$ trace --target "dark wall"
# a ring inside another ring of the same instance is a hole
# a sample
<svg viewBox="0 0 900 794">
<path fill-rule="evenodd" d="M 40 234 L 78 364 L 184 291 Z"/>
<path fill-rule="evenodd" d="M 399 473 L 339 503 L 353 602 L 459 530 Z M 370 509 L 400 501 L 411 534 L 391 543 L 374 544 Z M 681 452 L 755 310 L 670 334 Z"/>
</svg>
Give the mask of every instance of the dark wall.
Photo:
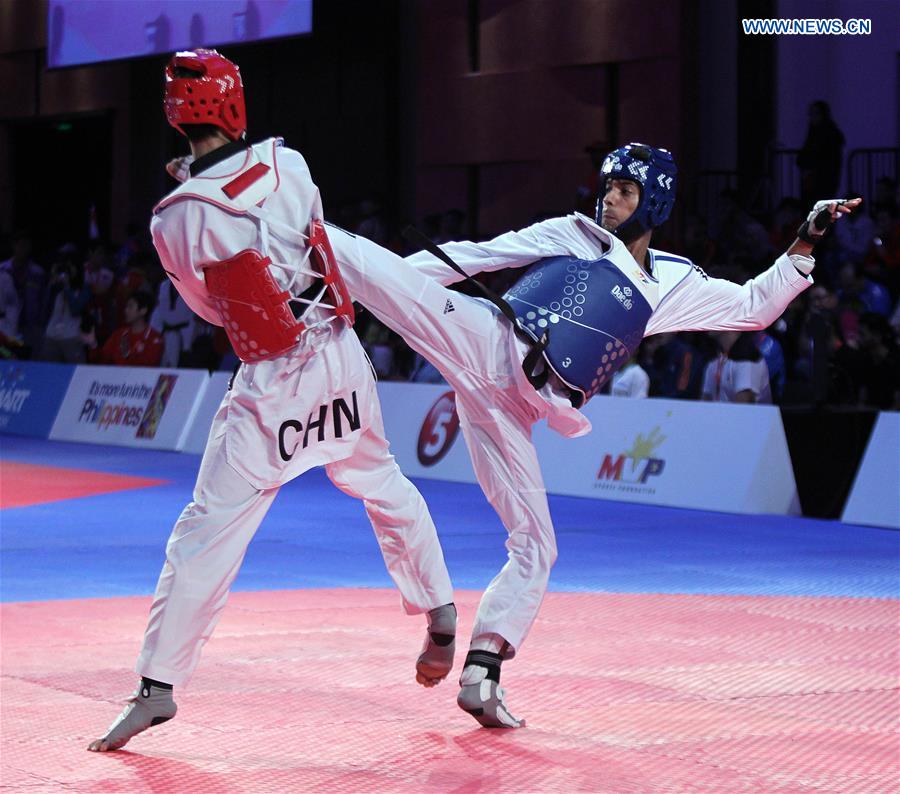
<svg viewBox="0 0 900 794">
<path fill-rule="evenodd" d="M 491 234 L 529 222 L 537 213 L 570 211 L 577 186 L 590 182 L 592 170 L 584 146 L 598 140 L 610 146 L 641 139 L 676 151 L 683 168 L 689 166 L 695 135 L 687 124 L 693 95 L 686 65 L 690 63 L 690 3 L 641 0 L 401 0 L 373 3 L 327 0 L 314 5 L 314 34 L 306 37 L 222 49 L 241 65 L 247 90 L 251 139 L 279 134 L 307 157 L 330 216 L 339 218 L 341 205 L 364 198 L 378 199 L 398 221 L 456 207 L 468 211 L 471 234 Z M 129 220 L 147 223 L 152 206 L 171 186 L 162 170 L 167 157 L 186 151 L 184 140 L 166 126 L 161 111 L 163 59 L 151 58 L 48 72 L 44 67 L 46 1 L 0 3 L 0 146 L 7 156 L 0 156 L 0 232 L 9 231 L 26 213 L 15 208 L 26 170 L 11 167 L 18 157 L 34 155 L 19 144 L 24 127 L 104 117 L 110 135 L 83 153 L 108 179 L 106 198 L 97 201 L 102 232 L 119 238 Z M 69 175 L 45 172 L 38 162 L 28 177 L 48 191 Z M 85 215 L 84 199 L 73 195 L 72 214 Z"/>
<path fill-rule="evenodd" d="M 639 139 L 679 151 L 682 145 L 681 3 L 632 0 L 565 0 L 435 0 L 414 5 L 417 19 L 416 206 L 419 216 L 455 206 L 472 213 L 470 233 L 488 235 L 527 223 L 536 213 L 569 211 L 573 206 L 575 188 L 589 179 L 591 167 L 583 148 L 596 140 L 611 146 Z"/>
<path fill-rule="evenodd" d="M 9 231 L 41 208 L 34 200 L 82 177 L 83 162 L 61 169 L 62 151 L 54 158 L 35 158 L 37 142 L 48 143 L 59 124 L 72 125 L 73 136 L 82 142 L 81 158 L 107 175 L 106 196 L 96 202 L 102 234 L 120 238 L 128 221 L 148 223 L 153 204 L 173 186 L 162 168 L 169 157 L 188 152 L 186 141 L 166 124 L 162 112 L 163 58 L 149 58 L 51 71 L 44 69 L 46 0 L 0 4 L 0 207 L 0 233 Z M 342 203 L 373 196 L 396 211 L 400 170 L 398 144 L 398 43 L 397 2 L 371 4 L 325 2 L 314 5 L 314 35 L 227 48 L 222 52 L 240 64 L 246 88 L 251 140 L 274 135 L 285 136 L 287 143 L 303 152 L 322 191 L 327 211 L 334 215 Z M 73 190 L 68 211 L 85 220 L 74 225 L 87 231 L 88 199 Z M 83 132 L 104 117 L 110 134 L 85 143 Z M 43 219 L 29 225 L 47 226 Z M 9 31 L 21 31 L 19 39 Z"/>
</svg>

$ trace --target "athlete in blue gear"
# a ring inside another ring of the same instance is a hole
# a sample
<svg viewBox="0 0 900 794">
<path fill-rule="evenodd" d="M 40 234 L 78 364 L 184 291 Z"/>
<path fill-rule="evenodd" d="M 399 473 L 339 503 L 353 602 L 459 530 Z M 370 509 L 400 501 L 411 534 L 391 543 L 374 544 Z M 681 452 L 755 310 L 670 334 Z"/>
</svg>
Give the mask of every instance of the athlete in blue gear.
<svg viewBox="0 0 900 794">
<path fill-rule="evenodd" d="M 605 189 L 594 220 L 578 213 L 542 222 L 483 243 L 457 242 L 403 260 L 365 240 L 333 228 L 328 235 L 351 294 L 437 367 L 454 389 L 460 421 L 479 483 L 508 531 L 508 561 L 483 594 L 475 619 L 470 649 L 460 680 L 459 706 L 487 727 L 519 727 L 525 723 L 509 712 L 499 685 L 500 663 L 516 654 L 537 615 L 558 550 L 530 428 L 542 418 L 563 436 L 574 437 L 590 432 L 590 422 L 578 409 L 628 360 L 644 336 L 682 330 L 750 330 L 768 327 L 794 298 L 811 285 L 812 247 L 831 222 L 860 203 L 829 200 L 817 204 L 792 247 L 766 271 L 743 285 L 710 278 L 688 259 L 649 248 L 652 230 L 666 220 L 674 202 L 677 172 L 670 153 L 641 144 L 630 144 L 609 154 L 601 169 Z M 528 266 L 503 301 L 461 295 L 444 287 L 478 272 Z M 463 272 L 444 261 L 448 254 Z"/>
</svg>

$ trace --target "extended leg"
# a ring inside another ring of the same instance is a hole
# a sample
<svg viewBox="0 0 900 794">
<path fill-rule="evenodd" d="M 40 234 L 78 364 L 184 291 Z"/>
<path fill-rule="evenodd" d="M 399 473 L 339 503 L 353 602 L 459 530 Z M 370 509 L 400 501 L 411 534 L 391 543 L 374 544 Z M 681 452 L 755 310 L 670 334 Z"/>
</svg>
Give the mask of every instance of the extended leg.
<svg viewBox="0 0 900 794">
<path fill-rule="evenodd" d="M 475 650 L 496 646 L 498 659 L 512 657 L 530 629 L 542 601 L 551 568 L 556 556 L 556 545 L 540 470 L 530 436 L 531 426 L 539 418 L 536 411 L 520 396 L 513 371 L 522 364 L 513 358 L 510 341 L 511 328 L 490 304 L 451 292 L 386 250 L 367 241 L 336 230 L 330 238 L 351 294 L 440 370 L 456 391 L 461 423 L 480 485 L 508 530 L 508 561 L 483 596 L 472 637 Z M 467 710 L 487 709 L 478 718 L 484 725 L 518 727 L 519 720 L 501 720 L 492 704 L 503 699 L 494 680 L 487 679 L 488 703 Z M 468 688 L 474 670 L 462 672 Z"/>
</svg>

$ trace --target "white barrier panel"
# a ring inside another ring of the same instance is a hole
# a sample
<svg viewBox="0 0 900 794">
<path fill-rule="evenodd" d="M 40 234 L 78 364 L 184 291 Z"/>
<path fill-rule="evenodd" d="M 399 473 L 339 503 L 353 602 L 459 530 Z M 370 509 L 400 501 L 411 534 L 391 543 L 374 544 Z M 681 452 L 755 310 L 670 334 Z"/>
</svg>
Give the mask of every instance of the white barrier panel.
<svg viewBox="0 0 900 794">
<path fill-rule="evenodd" d="M 409 476 L 475 483 L 475 478 L 464 440 L 458 426 L 458 418 L 455 411 L 455 398 L 449 386 L 441 385 L 380 382 L 378 388 L 386 431 L 392 452 L 404 473 Z"/>
<path fill-rule="evenodd" d="M 74 374 L 50 433 L 50 439 L 172 450 L 180 450 L 209 380 L 209 374 L 204 370 L 183 370 L 94 366 L 78 366 Z"/>
<path fill-rule="evenodd" d="M 601 396 L 592 400 L 584 410 L 594 426 L 591 433 L 580 439 L 564 439 L 542 424 L 536 427 L 534 436 L 549 492 L 622 501 L 741 513 L 801 514 L 799 500 L 779 409 L 770 406 L 655 399 L 645 400 Z"/>
<path fill-rule="evenodd" d="M 204 451 L 212 421 L 223 398 L 232 376 L 232 372 L 215 372 L 210 376 L 208 384 L 199 403 L 192 423 L 181 451 L 187 453 L 200 454 Z"/>
<path fill-rule="evenodd" d="M 900 529 L 900 412 L 881 412 L 877 419 L 842 516 L 842 522 Z"/>
<path fill-rule="evenodd" d="M 776 407 L 665 400 L 637 400 L 598 396 L 584 410 L 595 426 L 591 434 L 579 439 L 564 439 L 541 423 L 535 427 L 534 437 L 548 492 L 576 496 L 741 513 L 800 514 L 799 500 L 780 414 Z M 476 482 L 446 386 L 379 383 L 387 435 L 394 455 L 407 475 L 467 482 Z"/>
</svg>

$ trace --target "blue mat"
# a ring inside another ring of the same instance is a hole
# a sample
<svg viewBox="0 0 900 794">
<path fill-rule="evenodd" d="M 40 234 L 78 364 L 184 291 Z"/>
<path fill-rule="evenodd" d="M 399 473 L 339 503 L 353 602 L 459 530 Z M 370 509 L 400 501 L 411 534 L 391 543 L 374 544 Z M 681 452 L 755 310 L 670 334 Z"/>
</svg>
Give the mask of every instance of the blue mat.
<svg viewBox="0 0 900 794">
<path fill-rule="evenodd" d="M 773 516 L 746 516 L 555 496 L 549 499 L 558 535 L 559 558 L 551 579 L 551 589 L 559 591 L 880 597 L 900 597 L 900 533 L 827 521 Z M 167 479 L 167 485 L 0 511 L 0 601 L 20 601 L 152 594 L 162 562 L 165 542 L 174 521 L 189 500 L 199 461 L 198 456 L 1 436 L 0 459 Z M 250 548 L 234 589 L 257 590 L 357 586 L 391 587 L 362 504 L 335 490 L 321 470 L 312 470 L 283 488 Z M 432 510 L 455 587 L 482 590 L 505 562 L 505 531 L 477 486 L 420 479 L 417 484 Z"/>
</svg>

